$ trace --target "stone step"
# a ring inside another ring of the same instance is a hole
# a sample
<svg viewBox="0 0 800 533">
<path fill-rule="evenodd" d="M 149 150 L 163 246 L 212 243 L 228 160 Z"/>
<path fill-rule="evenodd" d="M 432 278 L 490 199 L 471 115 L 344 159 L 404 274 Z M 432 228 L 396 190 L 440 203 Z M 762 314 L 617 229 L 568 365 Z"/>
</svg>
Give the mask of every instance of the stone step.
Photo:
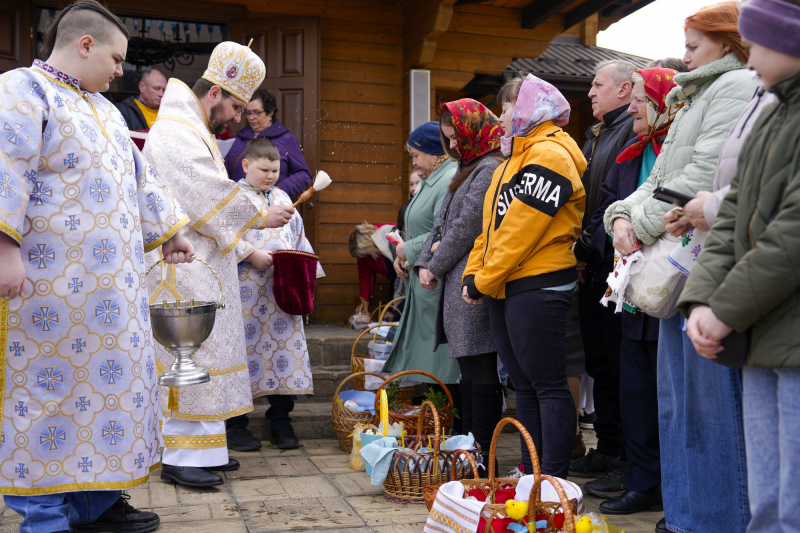
<svg viewBox="0 0 800 533">
<path fill-rule="evenodd" d="M 328 324 L 312 324 L 305 327 L 306 338 L 312 370 L 320 366 L 350 365 L 352 347 L 361 332 L 358 331 Z M 366 354 L 369 340 L 366 334 L 358 346 L 356 353 Z"/>
</svg>

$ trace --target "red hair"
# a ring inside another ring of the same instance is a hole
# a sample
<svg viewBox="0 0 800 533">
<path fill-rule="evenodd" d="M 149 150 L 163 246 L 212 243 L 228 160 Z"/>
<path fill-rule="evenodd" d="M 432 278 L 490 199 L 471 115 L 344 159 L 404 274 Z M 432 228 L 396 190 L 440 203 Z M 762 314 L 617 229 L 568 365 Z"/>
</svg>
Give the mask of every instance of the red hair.
<svg viewBox="0 0 800 533">
<path fill-rule="evenodd" d="M 719 4 L 704 7 L 686 19 L 684 29 L 691 28 L 704 33 L 711 39 L 726 46 L 736 55 L 740 62 L 746 63 L 748 59 L 748 53 L 742 44 L 738 28 L 739 9 L 735 1 L 727 1 Z"/>
</svg>

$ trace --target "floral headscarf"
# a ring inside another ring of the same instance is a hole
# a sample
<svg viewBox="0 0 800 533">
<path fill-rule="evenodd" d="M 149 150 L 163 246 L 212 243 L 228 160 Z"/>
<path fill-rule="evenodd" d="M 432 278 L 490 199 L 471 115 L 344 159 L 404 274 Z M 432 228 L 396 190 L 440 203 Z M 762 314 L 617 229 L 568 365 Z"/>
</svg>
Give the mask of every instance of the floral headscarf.
<svg viewBox="0 0 800 533">
<path fill-rule="evenodd" d="M 671 69 L 662 68 L 638 69 L 637 72 L 644 78 L 644 87 L 646 96 L 647 114 L 647 121 L 651 131 L 645 136 L 639 135 L 639 140 L 625 150 L 617 157 L 616 162 L 621 163 L 641 155 L 648 144 L 652 143 L 653 149 L 657 157 L 660 153 L 663 140 L 666 136 L 673 121 L 678 111 L 685 104 L 681 102 L 668 107 L 666 103 L 666 98 L 671 89 L 676 86 L 673 77 L 678 73 Z"/>
<path fill-rule="evenodd" d="M 563 126 L 568 123 L 570 114 L 570 106 L 567 100 L 556 87 L 532 74 L 528 74 L 522 84 L 512 116 L 512 128 L 511 135 L 506 134 L 501 140 L 502 153 L 507 157 L 511 154 L 513 137 L 525 137 L 534 129 L 545 122 L 552 120 L 559 126 Z"/>
<path fill-rule="evenodd" d="M 478 158 L 488 153 L 499 150 L 502 131 L 498 118 L 487 108 L 479 102 L 472 99 L 462 99 L 456 101 L 444 103 L 441 108 L 441 112 L 448 111 L 452 116 L 461 164 L 465 165 Z"/>
</svg>

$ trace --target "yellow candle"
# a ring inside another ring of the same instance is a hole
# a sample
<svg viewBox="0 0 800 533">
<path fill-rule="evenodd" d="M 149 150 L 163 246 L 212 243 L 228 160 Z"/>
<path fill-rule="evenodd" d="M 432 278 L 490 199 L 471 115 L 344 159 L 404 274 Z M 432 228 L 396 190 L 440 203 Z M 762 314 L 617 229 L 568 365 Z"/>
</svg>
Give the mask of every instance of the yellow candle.
<svg viewBox="0 0 800 533">
<path fill-rule="evenodd" d="M 381 421 L 383 426 L 383 436 L 388 438 L 389 434 L 389 428 L 388 405 L 388 400 L 387 393 L 385 389 L 381 389 L 380 404 Z"/>
</svg>

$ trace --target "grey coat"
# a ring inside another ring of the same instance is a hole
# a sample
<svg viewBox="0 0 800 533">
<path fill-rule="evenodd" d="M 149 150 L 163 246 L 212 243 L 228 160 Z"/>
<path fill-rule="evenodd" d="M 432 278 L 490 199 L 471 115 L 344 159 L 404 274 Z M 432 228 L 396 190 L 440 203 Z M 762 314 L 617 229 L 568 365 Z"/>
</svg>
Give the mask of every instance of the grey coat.
<svg viewBox="0 0 800 533">
<path fill-rule="evenodd" d="M 438 223 L 433 227 L 414 268 L 426 268 L 438 278 L 441 287 L 436 317 L 433 352 L 442 344 L 449 343 L 449 357 L 454 358 L 496 352 L 490 325 L 487 297 L 482 305 L 470 305 L 462 300 L 462 276 L 475 240 L 482 232 L 484 198 L 491 183 L 493 174 L 501 162 L 485 156 L 455 193 L 448 192 L 443 201 Z M 430 250 L 435 237 L 442 229 L 442 241 L 434 254 Z"/>
</svg>

